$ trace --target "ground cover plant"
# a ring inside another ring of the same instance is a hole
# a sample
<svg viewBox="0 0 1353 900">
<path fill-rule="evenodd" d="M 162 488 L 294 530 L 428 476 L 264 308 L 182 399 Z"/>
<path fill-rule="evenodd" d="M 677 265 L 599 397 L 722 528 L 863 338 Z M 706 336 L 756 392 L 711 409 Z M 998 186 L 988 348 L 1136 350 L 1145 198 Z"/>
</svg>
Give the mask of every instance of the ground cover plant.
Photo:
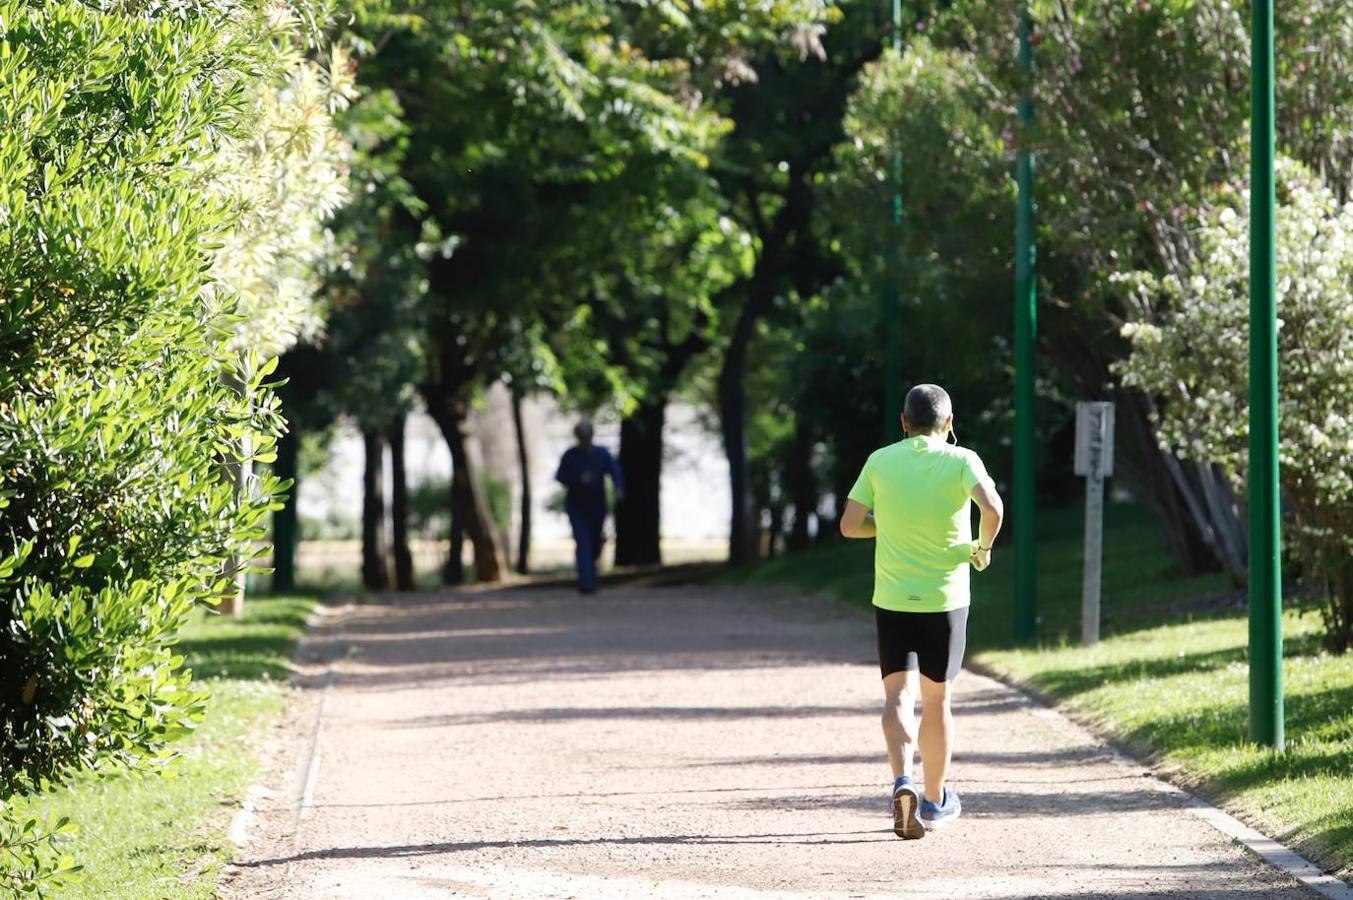
<svg viewBox="0 0 1353 900">
<path fill-rule="evenodd" d="M 84 775 L 58 792 L 38 799 L 28 810 L 42 819 L 56 815 L 69 816 L 79 827 L 65 838 L 64 848 L 81 862 L 80 880 L 61 889 L 60 897 L 154 900 L 161 898 L 208 898 L 216 896 L 218 876 L 233 852 L 227 831 L 247 789 L 258 777 L 261 753 L 271 727 L 286 710 L 293 648 L 316 598 L 309 596 L 251 598 L 242 618 L 230 618 L 199 611 L 193 614 L 175 648 L 193 674 L 195 686 L 207 694 L 205 719 L 192 735 L 175 746 L 179 756 L 168 778 L 145 778 L 123 773 L 107 777 Z"/>
</svg>

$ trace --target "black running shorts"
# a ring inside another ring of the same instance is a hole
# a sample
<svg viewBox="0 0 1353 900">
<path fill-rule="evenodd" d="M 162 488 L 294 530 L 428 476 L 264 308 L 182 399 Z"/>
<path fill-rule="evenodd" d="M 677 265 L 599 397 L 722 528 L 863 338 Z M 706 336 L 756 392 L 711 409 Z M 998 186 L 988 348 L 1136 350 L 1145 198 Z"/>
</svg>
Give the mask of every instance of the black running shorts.
<svg viewBox="0 0 1353 900">
<path fill-rule="evenodd" d="M 923 613 L 917 612 L 898 612 L 875 607 L 880 668 L 884 677 L 897 672 L 918 669 L 928 679 L 938 682 L 952 680 L 961 668 L 966 646 L 967 607 L 944 612 Z"/>
</svg>

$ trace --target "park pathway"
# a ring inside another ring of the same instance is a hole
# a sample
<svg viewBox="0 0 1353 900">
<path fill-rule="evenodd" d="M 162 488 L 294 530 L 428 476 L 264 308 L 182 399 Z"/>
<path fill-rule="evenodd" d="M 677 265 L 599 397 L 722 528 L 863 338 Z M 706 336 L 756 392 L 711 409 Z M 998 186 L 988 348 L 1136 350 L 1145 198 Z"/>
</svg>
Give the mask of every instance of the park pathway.
<svg viewBox="0 0 1353 900">
<path fill-rule="evenodd" d="M 252 837 L 226 887 L 226 897 L 420 900 L 424 898 L 942 898 L 1304 898 L 1316 896 L 1183 810 L 1185 801 L 1075 728 L 994 681 L 965 672 L 955 704 L 961 745 L 953 769 L 966 812 L 949 830 L 914 843 L 893 837 L 886 795 L 890 777 L 880 745 L 871 624 L 856 613 L 820 600 L 730 588 L 630 586 L 586 598 L 555 587 L 404 597 L 354 608 L 316 636 L 311 648 L 329 660 L 328 688 L 308 692 L 319 728 L 296 722 L 294 790 L 283 780 L 260 806 Z"/>
</svg>

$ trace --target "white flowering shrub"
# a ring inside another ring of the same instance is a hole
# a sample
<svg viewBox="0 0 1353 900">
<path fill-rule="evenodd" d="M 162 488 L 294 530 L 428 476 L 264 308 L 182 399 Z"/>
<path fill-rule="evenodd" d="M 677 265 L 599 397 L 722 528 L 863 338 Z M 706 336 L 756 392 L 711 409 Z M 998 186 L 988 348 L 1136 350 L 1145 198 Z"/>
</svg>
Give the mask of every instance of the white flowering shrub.
<svg viewBox="0 0 1353 900">
<path fill-rule="evenodd" d="M 301 340 L 315 339 L 323 329 L 324 312 L 320 299 L 320 274 L 338 253 L 328 221 L 346 203 L 350 149 L 331 118 L 355 96 L 348 58 L 335 47 L 325 67 L 299 53 L 301 23 L 289 6 L 270 8 L 270 39 L 275 48 L 274 77 L 257 81 L 245 133 L 224 140 L 216 153 L 203 163 L 208 192 L 234 214 L 234 224 L 222 237 L 214 255 L 207 301 L 226 308 L 233 304 L 236 317 L 232 348 L 267 358 L 281 354 Z"/>
<path fill-rule="evenodd" d="M 1331 643 L 1340 652 L 1353 647 L 1353 353 L 1348 339 L 1353 322 L 1353 204 L 1344 205 L 1298 162 L 1281 160 L 1278 167 L 1277 258 L 1279 323 L 1281 476 L 1288 515 L 1287 546 L 1308 577 L 1325 595 L 1324 611 Z M 1218 463 L 1243 488 L 1248 447 L 1249 235 L 1246 192 L 1226 192 L 1198 213 L 1197 249 L 1185 272 L 1161 277 L 1141 272 L 1124 277 L 1140 315 L 1123 328 L 1133 347 L 1130 357 L 1117 368 L 1122 380 L 1162 399 L 1158 433 L 1163 444 L 1194 460 Z"/>
</svg>

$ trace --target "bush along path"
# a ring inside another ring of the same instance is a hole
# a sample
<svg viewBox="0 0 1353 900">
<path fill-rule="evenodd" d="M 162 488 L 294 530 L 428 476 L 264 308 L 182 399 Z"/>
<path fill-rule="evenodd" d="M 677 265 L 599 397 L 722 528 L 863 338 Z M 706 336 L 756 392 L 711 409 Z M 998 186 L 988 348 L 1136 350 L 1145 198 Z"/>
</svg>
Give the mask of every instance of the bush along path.
<svg viewBox="0 0 1353 900">
<path fill-rule="evenodd" d="M 879 683 L 869 624 L 852 610 L 792 593 L 724 587 L 615 588 L 589 599 L 559 588 L 412 596 L 356 608 L 323 652 L 336 661 L 313 756 L 304 809 L 278 802 L 261 811 L 260 827 L 223 892 L 229 897 L 798 897 L 930 895 L 961 898 L 1178 896 L 1300 898 L 1316 896 L 1188 812 L 1185 798 L 1006 686 L 966 672 L 959 683 L 956 711 L 960 738 L 954 773 L 965 816 L 943 833 L 910 843 L 893 837 L 887 793 L 891 785 L 879 732 Z"/>
<path fill-rule="evenodd" d="M 337 83 L 321 67 L 313 18 L 270 3 L 133 4 L 126 8 L 64 0 L 41 3 L 0 2 L 0 392 L 0 777 L 0 893 L 39 893 L 59 886 L 76 865 L 60 809 L 50 828 L 25 812 L 45 794 L 97 770 L 155 773 L 202 720 L 207 696 L 190 682 L 174 645 L 180 629 L 204 606 L 237 607 L 239 574 L 262 547 L 267 514 L 286 484 L 264 470 L 285 427 L 268 377 L 286 343 L 318 327 L 317 273 L 335 244 L 322 225 L 345 194 L 346 152 L 327 111 L 343 106 Z"/>
<path fill-rule="evenodd" d="M 315 601 L 313 597 L 251 598 L 243 618 L 229 618 L 198 613 L 184 629 L 176 649 L 194 675 L 194 683 L 208 694 L 206 720 L 193 734 L 175 746 L 180 754 L 168 778 L 145 778 L 114 772 L 77 778 L 69 787 L 41 798 L 26 809 L 41 820 L 61 814 L 79 825 L 64 845 L 82 865 L 78 881 L 61 888 L 58 897 L 129 900 L 208 898 L 216 896 L 218 875 L 234 851 L 227 831 L 248 787 L 259 775 L 261 753 L 284 714 L 295 689 L 287 684 L 292 671 L 292 651 Z"/>
</svg>

